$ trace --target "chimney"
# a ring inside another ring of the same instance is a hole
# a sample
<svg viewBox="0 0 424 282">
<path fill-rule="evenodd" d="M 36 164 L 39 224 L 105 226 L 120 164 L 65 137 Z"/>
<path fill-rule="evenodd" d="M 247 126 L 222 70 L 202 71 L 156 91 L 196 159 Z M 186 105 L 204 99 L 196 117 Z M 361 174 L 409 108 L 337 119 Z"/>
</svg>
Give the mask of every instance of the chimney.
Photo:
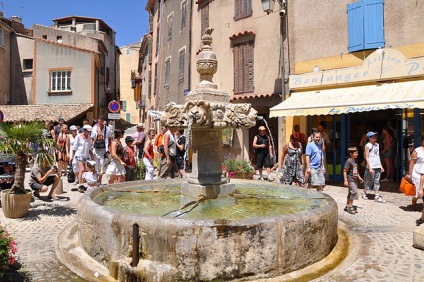
<svg viewBox="0 0 424 282">
<path fill-rule="evenodd" d="M 4 18 L 5 16 L 5 15 L 4 11 L 0 11 L 0 18 Z"/>
<path fill-rule="evenodd" d="M 9 20 L 14 21 L 20 23 L 22 23 L 22 18 L 20 18 L 16 16 L 13 16 L 9 18 L 11 19 Z"/>
</svg>

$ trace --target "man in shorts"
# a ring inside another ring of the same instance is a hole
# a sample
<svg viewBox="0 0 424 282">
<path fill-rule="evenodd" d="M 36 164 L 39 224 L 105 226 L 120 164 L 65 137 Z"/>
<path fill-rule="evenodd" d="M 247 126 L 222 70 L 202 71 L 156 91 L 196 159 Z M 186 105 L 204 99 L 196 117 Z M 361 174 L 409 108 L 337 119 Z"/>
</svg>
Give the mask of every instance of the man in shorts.
<svg viewBox="0 0 424 282">
<path fill-rule="evenodd" d="M 40 199 L 40 192 L 44 192 L 48 191 L 48 186 L 53 185 L 48 195 L 48 199 L 58 200 L 58 197 L 55 195 L 53 193 L 60 181 L 60 177 L 58 174 L 58 168 L 55 166 L 51 166 L 46 162 L 44 162 L 39 165 L 34 165 L 31 171 L 29 185 L 32 190 L 34 190 L 34 196 Z"/>
<path fill-rule="evenodd" d="M 321 132 L 315 131 L 312 136 L 312 141 L 307 145 L 305 154 L 307 167 L 306 172 L 309 176 L 311 183 L 311 187 L 317 189 L 317 191 L 322 191 L 325 184 L 325 177 L 324 175 L 326 170 L 324 164 L 324 159 L 322 147 L 319 144 L 321 137 Z"/>
</svg>

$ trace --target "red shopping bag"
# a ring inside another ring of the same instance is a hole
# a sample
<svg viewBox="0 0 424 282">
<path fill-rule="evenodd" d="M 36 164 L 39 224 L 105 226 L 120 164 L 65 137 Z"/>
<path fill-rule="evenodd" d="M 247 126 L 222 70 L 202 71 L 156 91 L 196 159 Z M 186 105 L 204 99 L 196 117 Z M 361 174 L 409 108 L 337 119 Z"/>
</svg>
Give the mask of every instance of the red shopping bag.
<svg viewBox="0 0 424 282">
<path fill-rule="evenodd" d="M 401 181 L 399 189 L 404 195 L 409 196 L 415 196 L 416 194 L 416 189 L 415 185 L 411 183 L 403 177 Z"/>
</svg>

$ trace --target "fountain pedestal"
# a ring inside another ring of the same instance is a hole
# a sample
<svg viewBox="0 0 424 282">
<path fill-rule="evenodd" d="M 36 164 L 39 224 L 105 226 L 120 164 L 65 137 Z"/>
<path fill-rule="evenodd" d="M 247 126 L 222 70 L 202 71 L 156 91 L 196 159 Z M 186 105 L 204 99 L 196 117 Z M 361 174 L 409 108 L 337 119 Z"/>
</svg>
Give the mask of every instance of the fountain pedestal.
<svg viewBox="0 0 424 282">
<path fill-rule="evenodd" d="M 207 130 L 193 129 L 192 134 L 193 143 L 192 148 L 193 152 L 192 157 L 192 171 L 189 175 L 186 183 L 182 183 L 182 195 L 195 198 L 201 195 L 205 195 L 209 198 L 215 198 L 233 193 L 235 188 L 234 184 L 227 183 L 227 179 L 222 177 L 222 129 L 211 129 Z"/>
</svg>

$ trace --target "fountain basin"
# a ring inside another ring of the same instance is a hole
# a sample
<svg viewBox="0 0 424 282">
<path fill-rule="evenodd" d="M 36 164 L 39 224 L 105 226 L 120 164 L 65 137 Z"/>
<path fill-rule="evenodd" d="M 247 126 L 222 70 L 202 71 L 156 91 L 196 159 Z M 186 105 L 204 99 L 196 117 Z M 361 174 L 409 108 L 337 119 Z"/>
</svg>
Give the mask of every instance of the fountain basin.
<svg viewBox="0 0 424 282">
<path fill-rule="evenodd" d="M 107 268 L 110 275 L 116 279 L 142 278 L 146 281 L 227 280 L 245 277 L 256 278 L 277 276 L 303 268 L 326 257 L 337 243 L 337 205 L 333 199 L 325 194 L 305 189 L 255 181 L 231 181 L 236 184 L 235 203 L 252 194 L 252 187 L 259 187 L 266 192 L 263 198 L 273 198 L 280 197 L 282 206 L 285 200 L 290 201 L 291 191 L 310 199 L 307 209 L 286 214 L 269 214 L 264 216 L 264 211 L 272 204 L 264 204 L 259 209 L 261 216 L 230 216 L 211 218 L 201 218 L 197 215 L 190 218 L 188 214 L 175 218 L 164 216 L 148 215 L 122 211 L 94 202 L 104 201 L 106 193 L 155 193 L 159 196 L 163 193 L 172 193 L 171 185 L 179 187 L 181 180 L 165 181 L 145 181 L 119 184 L 97 189 L 84 195 L 78 203 L 78 215 L 79 243 L 89 255 Z M 131 261 L 134 223 L 139 226 L 140 245 L 136 248 L 141 260 L 132 268 Z M 149 201 L 154 202 L 149 194 Z M 208 202 L 203 208 L 207 209 Z M 169 210 L 175 209 L 170 205 Z"/>
</svg>

